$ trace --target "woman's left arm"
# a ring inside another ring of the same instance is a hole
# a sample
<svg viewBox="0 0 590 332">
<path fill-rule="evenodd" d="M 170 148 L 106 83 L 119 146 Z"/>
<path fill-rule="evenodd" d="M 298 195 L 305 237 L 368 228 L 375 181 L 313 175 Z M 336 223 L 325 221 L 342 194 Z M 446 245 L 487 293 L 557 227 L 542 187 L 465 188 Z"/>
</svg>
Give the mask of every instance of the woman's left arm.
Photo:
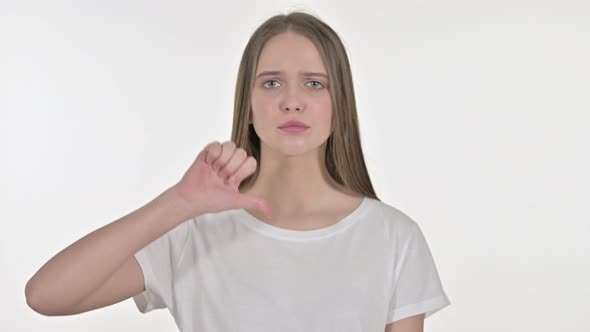
<svg viewBox="0 0 590 332">
<path fill-rule="evenodd" d="M 385 332 L 423 332 L 424 320 L 424 314 L 421 314 L 409 317 L 396 321 L 385 326 Z"/>
</svg>

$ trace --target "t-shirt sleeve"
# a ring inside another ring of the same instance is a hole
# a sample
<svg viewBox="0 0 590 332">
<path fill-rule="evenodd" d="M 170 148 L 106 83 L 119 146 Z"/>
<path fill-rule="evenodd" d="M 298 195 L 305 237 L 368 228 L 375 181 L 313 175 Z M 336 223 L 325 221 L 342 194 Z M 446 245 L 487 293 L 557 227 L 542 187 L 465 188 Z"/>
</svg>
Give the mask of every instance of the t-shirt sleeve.
<svg viewBox="0 0 590 332">
<path fill-rule="evenodd" d="M 180 224 L 171 230 L 155 240 L 134 254 L 134 255 L 140 266 L 143 273 L 145 287 L 145 291 L 134 296 L 133 299 L 138 309 L 142 313 L 146 313 L 155 309 L 169 308 L 173 308 L 173 287 L 175 276 L 176 268 L 183 252 L 190 231 L 190 227 L 189 223 L 192 219 Z"/>
<path fill-rule="evenodd" d="M 451 303 L 443 288 L 433 257 L 423 233 L 418 224 L 412 221 L 407 240 L 402 248 L 401 253 L 395 267 L 394 275 L 393 292 L 391 297 L 387 320 L 387 324 L 412 316 L 424 313 L 426 318 L 443 308 L 447 306 Z"/>
</svg>

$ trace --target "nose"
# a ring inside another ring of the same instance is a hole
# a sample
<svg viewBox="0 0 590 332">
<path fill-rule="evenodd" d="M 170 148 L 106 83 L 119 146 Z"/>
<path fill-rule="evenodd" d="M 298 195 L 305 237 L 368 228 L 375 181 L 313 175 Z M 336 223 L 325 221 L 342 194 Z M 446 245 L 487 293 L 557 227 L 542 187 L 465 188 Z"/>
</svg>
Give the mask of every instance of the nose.
<svg viewBox="0 0 590 332">
<path fill-rule="evenodd" d="M 297 106 L 298 105 L 293 104 L 293 106 L 287 106 L 283 107 L 283 110 L 287 111 L 292 110 L 301 110 L 301 107 Z"/>
<path fill-rule="evenodd" d="M 296 86 L 292 86 L 291 88 L 285 89 L 285 93 L 281 102 L 281 109 L 285 111 L 297 110 L 298 112 L 304 108 L 304 101 L 301 95 L 301 93 Z"/>
</svg>

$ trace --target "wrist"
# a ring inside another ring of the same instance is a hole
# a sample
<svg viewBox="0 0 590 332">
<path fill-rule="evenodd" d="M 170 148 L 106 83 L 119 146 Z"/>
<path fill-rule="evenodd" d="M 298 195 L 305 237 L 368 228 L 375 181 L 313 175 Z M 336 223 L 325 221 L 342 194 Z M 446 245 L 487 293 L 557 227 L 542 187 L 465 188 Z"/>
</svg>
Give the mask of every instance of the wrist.
<svg viewBox="0 0 590 332">
<path fill-rule="evenodd" d="M 177 211 L 187 219 L 189 219 L 201 214 L 203 214 L 201 210 L 193 204 L 186 200 L 183 195 L 179 192 L 178 187 L 174 185 L 163 192 L 162 195 L 166 200 L 170 201 Z"/>
</svg>

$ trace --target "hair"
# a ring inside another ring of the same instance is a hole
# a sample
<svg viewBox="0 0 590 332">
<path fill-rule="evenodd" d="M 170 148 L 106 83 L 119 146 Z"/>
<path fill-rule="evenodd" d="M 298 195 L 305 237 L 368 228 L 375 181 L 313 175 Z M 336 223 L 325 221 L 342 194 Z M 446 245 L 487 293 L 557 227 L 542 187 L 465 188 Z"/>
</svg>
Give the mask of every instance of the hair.
<svg viewBox="0 0 590 332">
<path fill-rule="evenodd" d="M 360 139 L 355 97 L 351 71 L 346 51 L 337 33 L 319 18 L 304 12 L 297 11 L 287 14 L 279 14 L 268 19 L 257 28 L 250 38 L 244 50 L 239 67 L 235 91 L 234 112 L 231 139 L 237 146 L 245 150 L 248 155 L 254 157 L 260 166 L 260 140 L 250 122 L 251 108 L 251 98 L 259 56 L 264 45 L 271 37 L 290 31 L 301 35 L 312 41 L 318 50 L 327 69 L 330 82 L 329 89 L 333 108 L 330 135 L 327 140 L 325 154 L 326 169 L 333 180 L 356 193 L 379 200 L 375 193 L 366 168 Z M 241 182 L 240 188 L 247 187 L 254 183 L 261 167 L 257 167 L 256 171 Z"/>
</svg>

